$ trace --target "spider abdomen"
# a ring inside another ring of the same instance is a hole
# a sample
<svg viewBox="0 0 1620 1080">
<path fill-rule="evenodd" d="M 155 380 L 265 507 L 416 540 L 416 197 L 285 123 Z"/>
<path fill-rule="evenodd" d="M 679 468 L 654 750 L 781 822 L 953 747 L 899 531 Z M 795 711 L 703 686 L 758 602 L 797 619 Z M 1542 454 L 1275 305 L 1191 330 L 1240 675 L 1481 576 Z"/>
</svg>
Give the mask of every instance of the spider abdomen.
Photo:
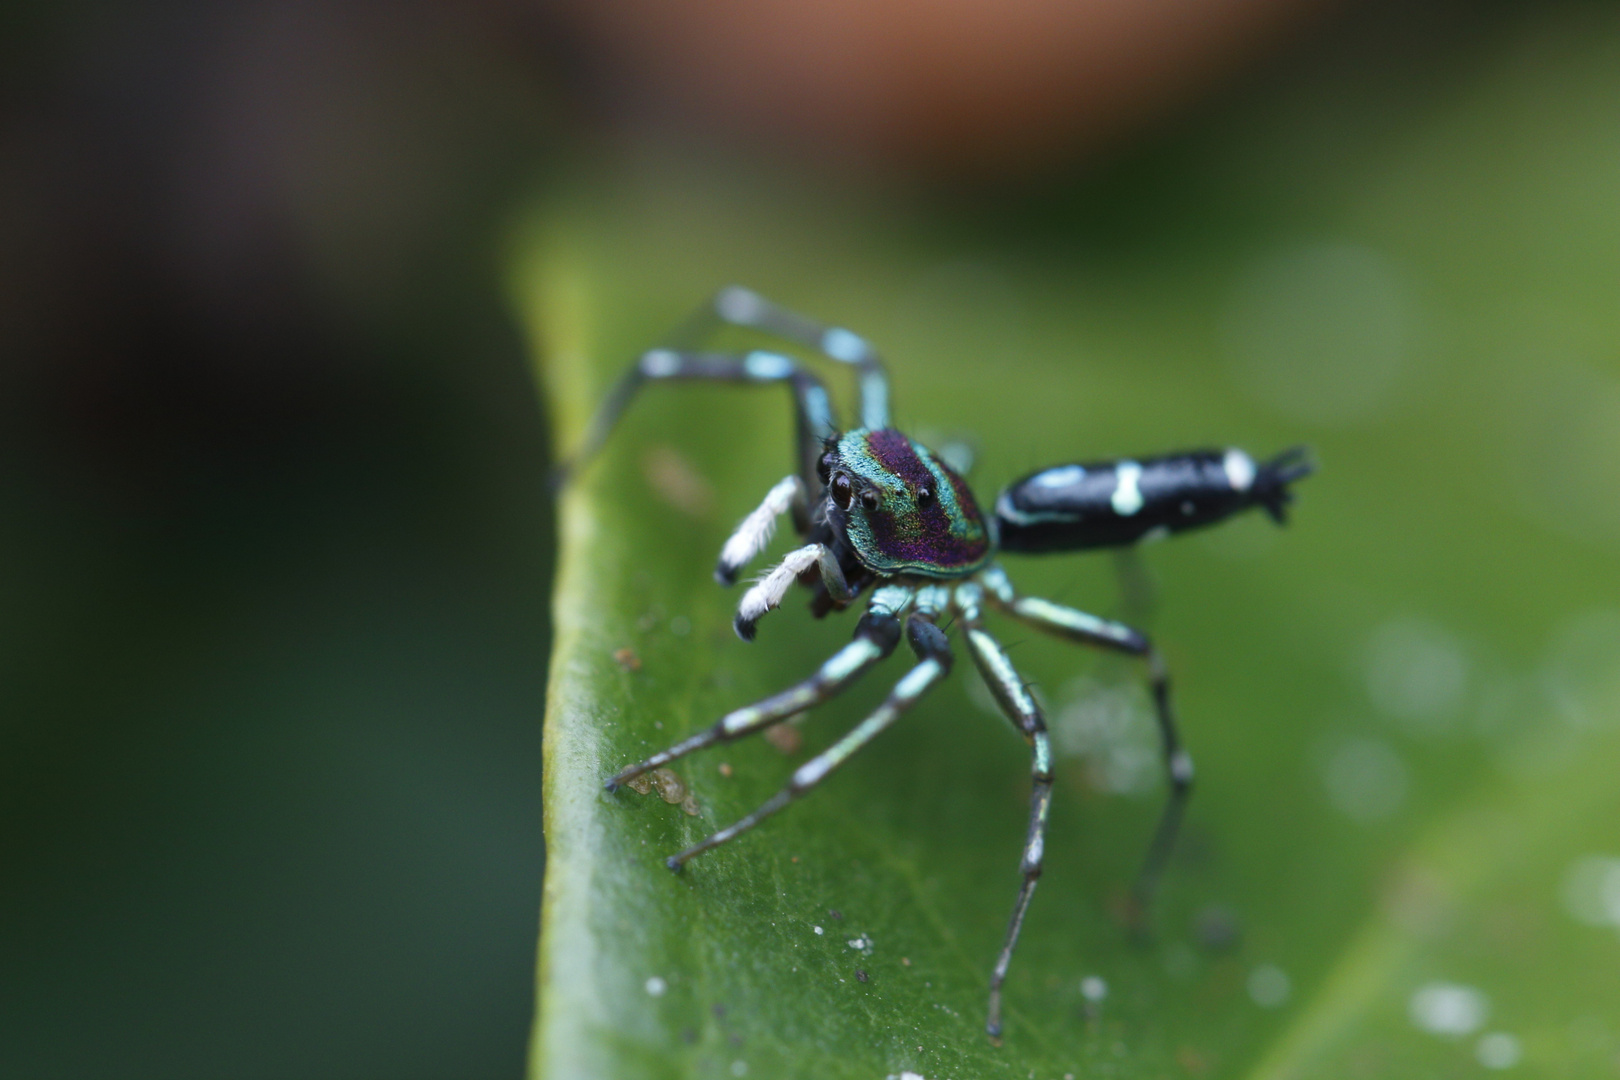
<svg viewBox="0 0 1620 1080">
<path fill-rule="evenodd" d="M 996 521 L 1002 550 L 1033 553 L 1122 546 L 1214 523 L 1250 507 L 1259 506 L 1280 522 L 1290 495 L 1287 484 L 1311 471 L 1301 452 L 1290 451 L 1264 463 L 1257 463 L 1240 449 L 1192 451 L 1152 458 L 1055 466 L 1027 476 L 1004 489 L 996 501 Z"/>
</svg>

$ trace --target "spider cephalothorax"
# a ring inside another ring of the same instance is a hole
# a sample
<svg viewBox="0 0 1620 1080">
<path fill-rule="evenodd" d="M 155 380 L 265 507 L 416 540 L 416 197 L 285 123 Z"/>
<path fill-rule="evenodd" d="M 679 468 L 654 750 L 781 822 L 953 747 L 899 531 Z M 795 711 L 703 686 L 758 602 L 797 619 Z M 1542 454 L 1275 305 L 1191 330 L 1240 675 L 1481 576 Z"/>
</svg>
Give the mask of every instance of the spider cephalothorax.
<svg viewBox="0 0 1620 1080">
<path fill-rule="evenodd" d="M 1039 705 L 984 622 L 989 608 L 1067 640 L 1143 658 L 1147 666 L 1171 793 L 1135 890 L 1140 910 L 1169 852 L 1192 781 L 1192 761 L 1179 743 L 1164 665 L 1146 635 L 1128 626 L 1036 597 L 1020 596 L 994 558 L 997 550 L 1033 553 L 1119 547 L 1210 524 L 1254 506 L 1282 521 L 1291 483 L 1311 471 L 1297 450 L 1260 464 L 1235 448 L 1057 466 L 1023 477 L 998 494 L 994 519 L 985 519 L 965 481 L 927 448 L 890 427 L 887 379 L 875 351 L 849 330 L 825 327 L 740 288 L 723 289 L 688 328 L 693 339 L 723 323 L 765 331 L 859 370 L 861 426 L 840 434 L 821 380 L 795 360 L 775 352 L 717 353 L 687 349 L 687 342 L 646 352 L 602 405 L 575 463 L 590 457 L 641 385 L 648 380 L 698 379 L 787 384 L 793 391 L 797 419 L 796 470 L 775 486 L 725 543 L 714 576 L 728 586 L 769 543 L 778 518 L 789 513 L 803 543 L 747 589 L 737 609 L 735 629 L 745 640 L 796 583 L 812 589 L 812 611 L 821 616 L 871 594 L 852 641 L 798 685 L 727 714 L 712 726 L 608 778 L 607 790 L 697 750 L 763 730 L 834 697 L 906 640 L 918 660 L 876 711 L 826 750 L 797 768 L 786 788 L 746 817 L 667 859 L 671 869 L 738 836 L 810 789 L 895 721 L 952 668 L 952 650 L 941 623 L 953 617 L 993 698 L 1031 748 L 1032 800 L 1018 892 L 1004 943 L 992 972 L 987 1029 L 995 1037 L 1001 1029 L 1001 988 L 1041 869 L 1052 784 L 1052 748 Z"/>
<path fill-rule="evenodd" d="M 818 467 L 827 489 L 826 518 L 835 535 L 847 543 L 863 566 L 876 575 L 908 574 L 941 579 L 964 577 L 983 567 L 992 553 L 991 537 L 967 482 L 922 445 L 894 429 L 857 429 L 830 440 Z"/>
</svg>

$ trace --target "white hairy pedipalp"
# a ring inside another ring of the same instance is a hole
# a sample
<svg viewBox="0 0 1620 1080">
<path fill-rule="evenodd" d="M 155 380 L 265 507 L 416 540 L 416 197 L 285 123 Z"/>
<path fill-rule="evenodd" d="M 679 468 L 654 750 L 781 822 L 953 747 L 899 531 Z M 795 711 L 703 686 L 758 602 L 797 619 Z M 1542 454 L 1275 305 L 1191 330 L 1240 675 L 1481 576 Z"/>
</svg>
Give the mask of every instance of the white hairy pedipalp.
<svg viewBox="0 0 1620 1080">
<path fill-rule="evenodd" d="M 789 476 L 776 484 L 757 508 L 745 517 L 725 543 L 721 552 L 717 574 L 726 583 L 733 581 L 739 571 L 768 545 L 774 534 L 778 518 L 803 497 L 803 485 L 797 476 Z"/>
</svg>

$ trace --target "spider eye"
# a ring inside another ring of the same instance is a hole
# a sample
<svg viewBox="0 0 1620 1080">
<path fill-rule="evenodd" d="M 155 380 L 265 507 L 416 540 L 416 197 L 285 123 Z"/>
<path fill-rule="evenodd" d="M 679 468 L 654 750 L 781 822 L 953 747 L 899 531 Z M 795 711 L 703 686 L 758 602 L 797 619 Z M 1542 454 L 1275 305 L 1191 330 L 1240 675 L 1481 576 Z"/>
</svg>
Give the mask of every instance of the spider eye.
<svg viewBox="0 0 1620 1080">
<path fill-rule="evenodd" d="M 927 485 L 923 485 L 917 489 L 916 496 L 916 500 L 919 507 L 926 505 L 933 500 L 934 496 L 933 489 Z"/>
<path fill-rule="evenodd" d="M 853 495 L 853 486 L 847 475 L 843 473 L 838 473 L 833 478 L 831 484 L 831 492 L 833 500 L 838 507 L 843 510 L 848 510 L 851 506 Z"/>
<path fill-rule="evenodd" d="M 880 504 L 880 500 L 878 494 L 871 490 L 866 490 L 861 493 L 861 501 L 866 510 L 873 511 L 877 510 Z"/>
</svg>

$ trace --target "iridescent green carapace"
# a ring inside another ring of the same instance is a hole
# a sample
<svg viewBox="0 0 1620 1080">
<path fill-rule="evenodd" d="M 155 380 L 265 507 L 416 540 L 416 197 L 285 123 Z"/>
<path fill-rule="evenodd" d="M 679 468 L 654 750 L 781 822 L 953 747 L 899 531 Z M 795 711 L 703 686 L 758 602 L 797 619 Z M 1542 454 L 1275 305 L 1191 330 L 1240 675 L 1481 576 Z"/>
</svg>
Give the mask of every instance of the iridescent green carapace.
<svg viewBox="0 0 1620 1080">
<path fill-rule="evenodd" d="M 841 435 L 823 460 L 830 476 L 848 477 L 847 489 L 835 479 L 831 487 L 829 516 L 835 517 L 860 562 L 876 574 L 948 579 L 968 576 L 983 567 L 993 554 L 989 532 L 967 483 L 923 445 L 890 428 L 875 430 L 860 429 Z"/>
</svg>

